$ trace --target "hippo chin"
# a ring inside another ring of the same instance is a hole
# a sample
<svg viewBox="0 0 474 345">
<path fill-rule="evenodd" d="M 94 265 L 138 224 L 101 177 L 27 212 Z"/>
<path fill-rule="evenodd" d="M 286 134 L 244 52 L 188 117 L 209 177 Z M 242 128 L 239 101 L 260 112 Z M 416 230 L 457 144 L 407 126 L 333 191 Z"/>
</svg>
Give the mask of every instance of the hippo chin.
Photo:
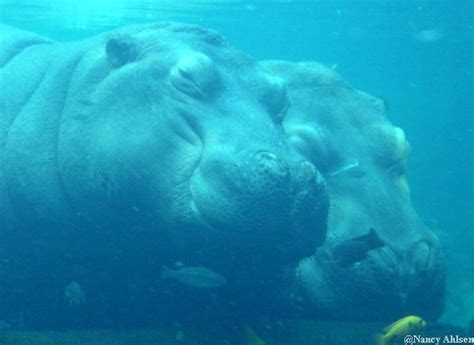
<svg viewBox="0 0 474 345">
<path fill-rule="evenodd" d="M 405 166 L 410 147 L 402 130 L 390 124 L 386 117 L 386 109 L 382 101 L 348 86 L 334 71 L 314 62 L 296 63 L 277 61 L 262 62 L 267 71 L 286 80 L 292 105 L 284 122 L 284 128 L 292 145 L 313 164 L 318 166 L 326 181 L 331 203 L 328 220 L 328 235 L 325 243 L 312 257 L 302 260 L 296 271 L 295 303 L 305 302 L 305 310 L 336 319 L 389 320 L 409 313 L 418 314 L 430 319 L 438 317 L 442 311 L 445 273 L 440 245 L 436 237 L 420 220 L 410 201 L 409 190 L 404 174 Z M 338 264 L 335 253 L 341 244 L 367 234 L 372 227 L 386 244 L 367 252 L 366 258 L 346 266 Z M 309 299 L 314 308 L 307 308 Z"/>
</svg>

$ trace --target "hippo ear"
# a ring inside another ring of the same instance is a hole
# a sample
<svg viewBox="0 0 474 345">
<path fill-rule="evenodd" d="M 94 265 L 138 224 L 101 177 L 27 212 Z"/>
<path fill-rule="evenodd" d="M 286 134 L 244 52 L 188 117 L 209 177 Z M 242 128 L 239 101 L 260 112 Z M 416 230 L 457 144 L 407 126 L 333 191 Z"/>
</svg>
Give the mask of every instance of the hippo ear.
<svg viewBox="0 0 474 345">
<path fill-rule="evenodd" d="M 118 68 L 130 62 L 135 60 L 137 56 L 137 52 L 136 45 L 130 40 L 123 38 L 111 38 L 107 43 L 106 47 L 106 51 L 108 60 L 113 67 Z"/>
</svg>

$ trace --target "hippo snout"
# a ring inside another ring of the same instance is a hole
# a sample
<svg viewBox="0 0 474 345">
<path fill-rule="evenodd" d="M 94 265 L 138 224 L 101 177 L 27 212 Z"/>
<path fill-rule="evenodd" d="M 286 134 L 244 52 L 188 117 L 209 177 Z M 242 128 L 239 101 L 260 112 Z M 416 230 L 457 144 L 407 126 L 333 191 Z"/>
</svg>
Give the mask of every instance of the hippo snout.
<svg viewBox="0 0 474 345">
<path fill-rule="evenodd" d="M 418 272 L 425 272 L 429 270 L 434 265 L 436 258 L 436 248 L 431 244 L 426 241 L 420 241 L 414 245 L 411 249 L 409 253 L 411 257 L 410 259 L 413 269 Z"/>
<path fill-rule="evenodd" d="M 199 166 L 191 178 L 190 187 L 193 200 L 202 217 L 213 227 L 229 229 L 244 236 L 267 241 L 272 238 L 272 247 L 278 249 L 280 242 L 282 251 L 287 251 L 284 247 L 297 244 L 303 245 L 308 249 L 299 252 L 310 255 L 325 236 L 328 201 L 324 181 L 315 167 L 307 161 L 294 161 L 282 154 L 265 150 L 258 150 L 245 154 L 236 154 L 230 155 L 226 152 L 215 152 L 211 154 L 204 154 Z"/>
<path fill-rule="evenodd" d="M 325 185 L 321 176 L 313 164 L 307 161 L 295 162 L 289 162 L 276 154 L 268 151 L 258 151 L 252 155 L 241 173 L 247 185 L 245 194 L 251 197 L 248 199 L 249 210 L 256 212 L 255 219 L 261 218 L 256 223 L 260 229 L 267 227 L 283 227 L 289 232 L 296 233 L 303 228 L 314 229 L 314 224 L 325 219 L 317 211 L 324 207 L 321 201 L 325 199 Z"/>
<path fill-rule="evenodd" d="M 428 277 L 432 277 L 434 272 L 441 272 L 443 269 L 443 260 L 444 260 L 439 242 L 430 236 L 418 239 L 407 245 L 405 251 L 398 251 L 397 260 L 400 276 L 411 282 L 409 285 L 415 285 L 419 284 Z"/>
<path fill-rule="evenodd" d="M 267 183 L 268 185 L 264 192 L 280 188 L 290 194 L 293 192 L 297 193 L 303 191 L 297 189 L 302 189 L 306 193 L 316 192 L 321 189 L 324 183 L 322 177 L 318 172 L 314 165 L 307 161 L 303 161 L 291 167 L 286 161 L 280 158 L 276 154 L 266 151 L 259 151 L 254 154 L 253 158 L 255 161 L 255 178 L 262 183 Z M 255 187 L 260 188 L 258 181 Z"/>
<path fill-rule="evenodd" d="M 274 211 L 284 205 L 278 203 L 283 203 L 287 204 L 289 202 L 291 187 L 291 175 L 288 163 L 273 153 L 268 151 L 257 151 L 252 155 L 239 173 L 243 183 L 248 185 L 244 189 L 248 189 L 247 193 L 250 193 L 257 197 L 260 205 L 274 206 Z"/>
</svg>

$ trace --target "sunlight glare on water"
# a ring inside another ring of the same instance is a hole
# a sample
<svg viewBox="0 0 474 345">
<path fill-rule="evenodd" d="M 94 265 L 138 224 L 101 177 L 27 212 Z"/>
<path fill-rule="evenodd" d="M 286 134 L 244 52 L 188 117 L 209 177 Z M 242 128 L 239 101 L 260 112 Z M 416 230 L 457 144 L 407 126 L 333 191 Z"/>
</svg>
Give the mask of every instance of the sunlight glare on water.
<svg viewBox="0 0 474 345">
<path fill-rule="evenodd" d="M 42 19 L 57 26 L 72 30 L 98 30 L 118 26 L 127 23 L 132 23 L 156 21 L 199 21 L 201 16 L 209 12 L 223 12 L 231 10 L 245 10 L 250 11 L 255 10 L 256 6 L 235 1 L 227 2 L 205 1 L 179 2 L 171 0 L 155 1 L 103 0 L 66 1 L 57 0 L 32 2 L 23 0 L 17 1 L 5 0 L 0 2 L 3 9 L 3 15 L 8 15 L 10 21 L 24 22 L 27 17 L 34 16 L 37 20 Z"/>
</svg>

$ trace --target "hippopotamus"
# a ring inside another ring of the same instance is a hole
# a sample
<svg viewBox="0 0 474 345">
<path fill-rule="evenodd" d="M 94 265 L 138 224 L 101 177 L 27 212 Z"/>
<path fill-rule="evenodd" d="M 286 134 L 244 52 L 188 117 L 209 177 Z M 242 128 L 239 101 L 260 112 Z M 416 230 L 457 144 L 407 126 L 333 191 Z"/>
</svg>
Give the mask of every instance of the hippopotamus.
<svg viewBox="0 0 474 345">
<path fill-rule="evenodd" d="M 315 250 L 315 254 L 301 261 L 295 271 L 295 281 L 291 293 L 296 305 L 315 316 L 340 320 L 392 320 L 408 314 L 420 315 L 432 320 L 442 313 L 445 273 L 443 255 L 437 238 L 421 221 L 410 200 L 410 191 L 405 175 L 405 168 L 410 150 L 410 146 L 402 129 L 391 124 L 387 117 L 387 108 L 385 102 L 350 86 L 332 69 L 315 62 L 262 61 L 262 65 L 270 73 L 286 80 L 291 105 L 283 124 L 290 143 L 301 154 L 320 170 L 326 182 L 330 200 L 327 236 L 324 245 Z M 336 256 L 341 248 L 350 250 L 351 243 L 359 243 L 370 230 L 381 238 L 382 242 L 366 253 L 366 257 L 351 264 L 339 265 Z"/>
<path fill-rule="evenodd" d="M 115 278 L 126 276 L 126 270 L 138 271 L 146 266 L 146 275 L 159 276 L 159 267 L 178 261 L 211 269 L 226 277 L 229 285 L 246 282 L 237 275 L 252 266 L 252 276 L 271 276 L 275 269 L 309 256 L 324 242 L 329 201 L 325 183 L 317 167 L 287 143 L 282 125 L 289 103 L 285 82 L 267 72 L 255 61 L 229 44 L 216 32 L 195 26 L 173 23 L 161 23 L 125 27 L 77 42 L 56 42 L 35 34 L 5 26 L 0 27 L 0 217 L 2 244 L 1 253 L 22 257 L 21 267 L 49 281 L 68 275 L 56 289 L 78 279 L 71 273 L 65 274 L 69 267 L 76 267 L 75 272 L 91 272 L 95 262 L 101 262 L 103 275 L 114 270 L 108 266 L 117 261 Z M 25 273 L 21 280 L 34 280 Z"/>
</svg>

